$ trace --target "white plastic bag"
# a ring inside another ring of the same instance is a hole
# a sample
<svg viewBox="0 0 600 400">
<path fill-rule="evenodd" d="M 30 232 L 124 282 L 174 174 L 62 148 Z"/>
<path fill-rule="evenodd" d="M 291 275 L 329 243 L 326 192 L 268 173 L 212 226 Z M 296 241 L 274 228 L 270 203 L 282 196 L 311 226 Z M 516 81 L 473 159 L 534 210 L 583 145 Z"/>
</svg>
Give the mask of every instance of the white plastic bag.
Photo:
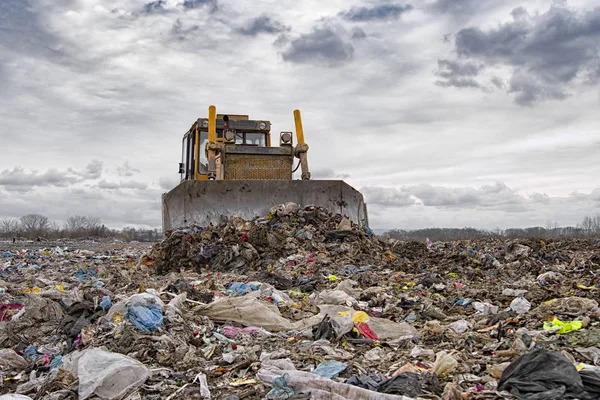
<svg viewBox="0 0 600 400">
<path fill-rule="evenodd" d="M 124 355 L 117 353 L 113 353 L 97 348 L 89 348 L 83 351 L 76 351 L 63 359 L 65 369 L 69 370 L 74 377 L 79 380 L 79 399 L 83 400 L 94 394 L 106 400 L 118 399 L 142 385 L 150 375 L 148 369 L 140 362 Z"/>
<path fill-rule="evenodd" d="M 314 305 L 347 305 L 349 306 L 356 302 L 355 298 L 349 295 L 345 292 L 341 290 L 324 290 L 319 293 L 313 293 L 309 298 L 310 302 Z"/>
</svg>

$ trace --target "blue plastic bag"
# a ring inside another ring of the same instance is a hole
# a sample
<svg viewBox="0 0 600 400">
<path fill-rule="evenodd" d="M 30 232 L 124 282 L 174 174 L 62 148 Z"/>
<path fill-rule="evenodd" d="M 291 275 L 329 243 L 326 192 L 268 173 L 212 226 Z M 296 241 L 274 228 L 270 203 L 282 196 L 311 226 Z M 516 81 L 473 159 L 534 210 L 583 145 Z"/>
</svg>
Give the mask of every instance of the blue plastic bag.
<svg viewBox="0 0 600 400">
<path fill-rule="evenodd" d="M 127 319 L 135 325 L 139 329 L 146 332 L 155 331 L 162 327 L 163 321 L 163 316 L 159 307 L 155 305 L 151 305 L 150 307 L 140 306 L 130 306 L 127 315 Z"/>
<path fill-rule="evenodd" d="M 229 287 L 228 289 L 234 292 L 239 295 L 244 295 L 252 291 L 256 291 L 260 288 L 258 285 L 254 284 L 249 284 L 238 282 L 232 282 Z"/>
<path fill-rule="evenodd" d="M 316 367 L 311 373 L 321 376 L 325 378 L 331 379 L 336 376 L 347 368 L 347 365 L 341 362 L 333 360 L 327 360 Z"/>
<path fill-rule="evenodd" d="M 265 399 L 272 400 L 280 400 L 287 399 L 295 395 L 294 390 L 289 387 L 286 382 L 285 378 L 287 374 L 283 375 L 273 379 L 272 383 L 272 387 L 271 391 L 266 394 Z"/>
<path fill-rule="evenodd" d="M 111 307 L 111 300 L 110 296 L 103 296 L 103 297 L 99 305 L 102 309 L 107 310 Z"/>
</svg>

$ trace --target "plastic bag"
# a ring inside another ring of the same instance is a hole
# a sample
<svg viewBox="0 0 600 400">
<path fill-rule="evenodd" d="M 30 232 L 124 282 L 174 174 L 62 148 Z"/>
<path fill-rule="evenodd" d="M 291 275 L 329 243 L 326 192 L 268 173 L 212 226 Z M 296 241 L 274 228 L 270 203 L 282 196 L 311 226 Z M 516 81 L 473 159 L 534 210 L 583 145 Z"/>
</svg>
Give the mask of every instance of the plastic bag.
<svg viewBox="0 0 600 400">
<path fill-rule="evenodd" d="M 521 356 L 512 362 L 504 371 L 498 385 L 500 391 L 506 390 L 519 399 L 534 395 L 540 399 L 591 399 L 590 395 L 585 392 L 581 377 L 571 362 L 558 352 L 541 349 Z"/>
<path fill-rule="evenodd" d="M 19 394 L 6 394 L 0 396 L 0 400 L 33 400 L 31 397 Z"/>
<path fill-rule="evenodd" d="M 110 296 L 103 296 L 102 299 L 99 304 L 102 309 L 106 310 L 110 309 L 111 305 L 111 300 Z"/>
<path fill-rule="evenodd" d="M 399 394 L 417 398 L 421 393 L 419 374 L 407 372 L 398 375 L 382 383 L 378 388 L 378 392 L 389 394 Z"/>
<path fill-rule="evenodd" d="M 341 290 L 325 290 L 319 293 L 313 293 L 309 298 L 312 304 L 317 305 L 350 305 L 357 302 L 356 300 L 345 292 Z"/>
<path fill-rule="evenodd" d="M 26 369 L 28 365 L 27 361 L 12 349 L 8 348 L 0 350 L 0 366 L 2 369 L 2 371 L 14 371 L 19 372 Z"/>
<path fill-rule="evenodd" d="M 325 378 L 332 379 L 347 368 L 347 365 L 338 361 L 332 360 L 327 360 L 317 366 L 312 372 L 312 373 L 320 376 Z"/>
<path fill-rule="evenodd" d="M 478 316 L 485 316 L 491 314 L 497 314 L 500 308 L 489 303 L 475 302 L 473 304 L 473 308 L 477 311 L 475 315 Z"/>
<path fill-rule="evenodd" d="M 161 310 L 155 305 L 149 307 L 141 306 L 132 306 L 128 308 L 127 318 L 139 329 L 146 332 L 151 331 L 155 331 L 161 328 L 163 323 L 163 316 Z"/>
<path fill-rule="evenodd" d="M 287 384 L 285 380 L 286 375 L 284 375 L 273 379 L 272 383 L 272 387 L 271 391 L 269 391 L 265 397 L 265 399 L 272 400 L 276 400 L 287 399 L 295 395 L 294 391 Z"/>
<path fill-rule="evenodd" d="M 555 318 L 551 321 L 545 321 L 543 325 L 543 329 L 547 331 L 554 331 L 559 334 L 564 334 L 580 330 L 583 326 L 583 321 L 575 321 L 565 322 Z"/>
<path fill-rule="evenodd" d="M 445 351 L 442 351 L 436 354 L 436 359 L 433 367 L 433 371 L 436 375 L 441 376 L 446 375 L 454 370 L 458 365 L 458 361 L 450 354 Z"/>
<path fill-rule="evenodd" d="M 149 375 L 148 369 L 138 361 L 121 354 L 108 352 L 98 348 L 89 348 L 81 352 L 77 351 L 65 357 L 64 367 L 79 381 L 79 399 L 83 400 L 94 394 L 105 400 L 118 399 L 144 384 Z"/>
<path fill-rule="evenodd" d="M 381 376 L 374 374 L 370 375 L 354 375 L 347 379 L 344 383 L 373 391 L 377 391 L 380 385 L 384 380 Z"/>
<path fill-rule="evenodd" d="M 448 327 L 456 333 L 459 334 L 465 333 L 471 326 L 467 321 L 463 320 L 452 322 Z"/>
<path fill-rule="evenodd" d="M 250 284 L 238 282 L 232 282 L 227 289 L 237 294 L 238 295 L 244 295 L 251 292 L 251 291 L 255 291 L 259 289 L 261 287 L 258 285 L 254 284 Z"/>
<path fill-rule="evenodd" d="M 435 357 L 435 353 L 433 350 L 429 349 L 425 349 L 418 346 L 415 346 L 411 351 L 411 357 L 417 358 L 420 357 L 431 357 L 431 358 Z"/>
<path fill-rule="evenodd" d="M 531 304 L 529 301 L 522 297 L 516 297 L 510 304 L 510 308 L 516 313 L 520 315 L 522 315 L 528 312 L 531 308 Z"/>
<path fill-rule="evenodd" d="M 277 332 L 293 330 L 304 330 L 322 321 L 323 315 L 317 315 L 300 321 L 292 322 L 287 319 L 282 317 L 277 306 L 266 303 L 258 299 L 260 292 L 252 292 L 244 296 L 225 298 L 216 301 L 210 304 L 199 306 L 193 309 L 201 315 L 206 316 L 217 322 L 234 322 L 247 327 L 253 326 L 263 328 L 271 332 Z"/>
</svg>

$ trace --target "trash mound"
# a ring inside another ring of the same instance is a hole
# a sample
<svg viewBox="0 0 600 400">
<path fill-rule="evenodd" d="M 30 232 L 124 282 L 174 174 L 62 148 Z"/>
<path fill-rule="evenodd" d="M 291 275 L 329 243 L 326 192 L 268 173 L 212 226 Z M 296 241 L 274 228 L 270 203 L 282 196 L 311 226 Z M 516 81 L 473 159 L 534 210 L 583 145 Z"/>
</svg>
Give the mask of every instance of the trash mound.
<svg viewBox="0 0 600 400">
<path fill-rule="evenodd" d="M 310 262 L 315 269 L 325 265 L 336 264 L 364 265 L 370 263 L 385 264 L 386 251 L 389 245 L 388 241 L 375 237 L 368 228 L 362 229 L 348 219 L 339 215 L 333 215 L 323 208 L 311 206 L 301 208 L 292 202 L 288 204 L 272 207 L 268 216 L 248 221 L 235 217 L 219 225 L 204 227 L 193 226 L 166 232 L 166 239 L 155 245 L 146 258 L 146 263 L 155 266 L 157 273 L 161 274 L 191 268 L 197 271 L 234 271 L 238 272 L 255 271 L 270 268 L 280 269 L 284 266 L 290 269 L 304 266 Z"/>
<path fill-rule="evenodd" d="M 449 242 L 404 242 L 381 238 L 321 209 L 290 204 L 275 207 L 268 217 L 247 221 L 234 218 L 220 225 L 168 232 L 163 242 L 154 246 L 138 244 L 84 243 L 45 247 L 12 245 L 0 251 L 0 364 L 2 380 L 0 399 L 118 399 L 122 400 L 191 399 L 330 399 L 399 400 L 422 399 L 600 399 L 600 274 L 600 239 L 514 240 L 487 239 Z"/>
</svg>

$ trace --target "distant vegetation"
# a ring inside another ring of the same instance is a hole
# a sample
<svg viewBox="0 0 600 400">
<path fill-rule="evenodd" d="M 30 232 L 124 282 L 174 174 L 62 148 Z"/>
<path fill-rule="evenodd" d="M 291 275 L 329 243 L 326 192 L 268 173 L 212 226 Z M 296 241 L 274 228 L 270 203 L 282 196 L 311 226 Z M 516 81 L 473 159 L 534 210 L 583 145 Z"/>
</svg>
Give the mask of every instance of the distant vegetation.
<svg viewBox="0 0 600 400">
<path fill-rule="evenodd" d="M 0 220 L 0 239 L 23 239 L 37 240 L 68 238 L 74 239 L 93 238 L 114 238 L 126 241 L 136 241 L 145 242 L 160 241 L 163 233 L 157 229 L 139 229 L 128 227 L 118 230 L 107 228 L 98 217 L 92 217 L 76 215 L 70 216 L 62 226 L 43 215 L 37 214 L 27 214 L 18 219 Z M 507 229 L 483 230 L 472 228 L 432 228 L 413 230 L 407 230 L 395 229 L 387 231 L 383 236 L 404 240 L 413 240 L 424 241 L 428 239 L 435 241 L 446 241 L 485 238 L 528 238 L 532 237 L 541 238 L 580 237 L 600 236 L 600 214 L 593 217 L 588 216 L 584 218 L 582 222 L 574 227 L 560 227 L 550 222 L 546 227 L 535 227 L 520 229 Z"/>
<path fill-rule="evenodd" d="M 138 229 L 130 227 L 126 227 L 121 230 L 110 229 L 105 226 L 98 217 L 93 217 L 76 215 L 68 217 L 65 223 L 61 226 L 44 215 L 32 213 L 22 216 L 21 218 L 4 220 L 0 221 L 0 238 L 5 239 L 22 239 L 39 240 L 66 238 L 76 239 L 91 238 L 112 238 L 121 239 L 127 241 L 156 241 L 161 240 L 162 234 L 160 230 L 156 229 Z"/>
<path fill-rule="evenodd" d="M 483 230 L 472 228 L 432 228 L 413 230 L 406 230 L 394 229 L 386 232 L 384 236 L 402 240 L 415 240 L 424 241 L 427 239 L 434 241 L 441 241 L 464 240 L 482 238 L 549 238 L 572 237 L 581 237 L 600 236 L 600 213 L 594 217 L 586 216 L 581 223 L 574 226 L 560 227 L 555 223 L 550 223 L 545 227 L 534 227 L 519 229 L 507 229 Z"/>
</svg>

